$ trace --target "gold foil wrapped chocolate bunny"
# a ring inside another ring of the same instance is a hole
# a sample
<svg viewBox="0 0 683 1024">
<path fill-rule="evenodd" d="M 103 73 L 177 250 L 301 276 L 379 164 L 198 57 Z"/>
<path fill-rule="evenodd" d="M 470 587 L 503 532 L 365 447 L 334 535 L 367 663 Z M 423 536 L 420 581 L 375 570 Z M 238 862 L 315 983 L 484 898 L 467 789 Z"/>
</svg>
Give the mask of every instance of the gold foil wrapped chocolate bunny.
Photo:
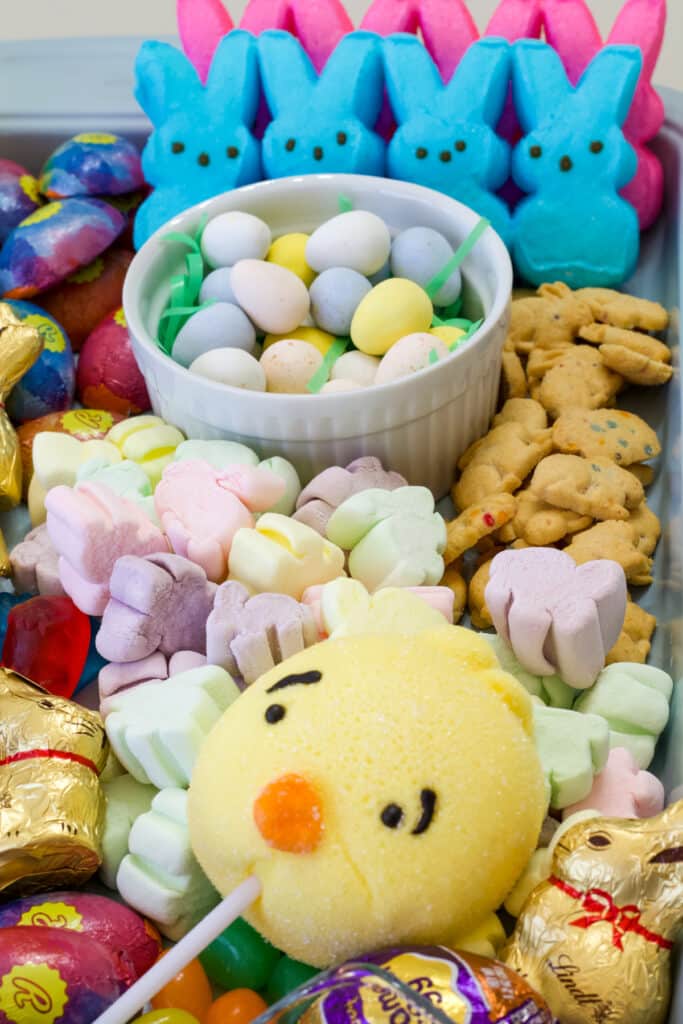
<svg viewBox="0 0 683 1024">
<path fill-rule="evenodd" d="M 678 801 L 658 816 L 647 819 L 594 818 L 572 826 L 556 846 L 550 878 L 535 888 L 521 912 L 517 926 L 502 955 L 504 962 L 522 975 L 542 995 L 563 1024 L 661 1024 L 666 1018 L 670 995 L 671 952 L 678 928 L 683 922 L 683 801 Z"/>
<path fill-rule="evenodd" d="M 4 402 L 12 389 L 37 360 L 43 350 L 43 340 L 36 329 L 20 321 L 7 303 L 0 303 L 0 511 L 13 507 L 20 501 L 22 490 L 22 471 L 18 440 L 4 408 Z"/>
<path fill-rule="evenodd" d="M 55 696 L 8 670 L 0 669 L 0 896 L 21 895 L 43 889 L 68 888 L 86 882 L 98 868 L 101 861 L 101 839 L 104 816 L 104 798 L 99 779 L 107 760 L 109 746 L 100 716 L 71 701 Z"/>
</svg>

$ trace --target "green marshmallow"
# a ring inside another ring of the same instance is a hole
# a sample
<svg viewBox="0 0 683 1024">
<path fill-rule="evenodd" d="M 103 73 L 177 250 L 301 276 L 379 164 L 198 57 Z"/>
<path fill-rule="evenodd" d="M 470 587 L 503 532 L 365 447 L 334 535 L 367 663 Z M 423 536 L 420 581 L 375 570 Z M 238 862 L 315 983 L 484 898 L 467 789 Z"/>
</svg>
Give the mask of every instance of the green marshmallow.
<svg viewBox="0 0 683 1024">
<path fill-rule="evenodd" d="M 138 817 L 148 811 L 157 792 L 154 786 L 142 784 L 127 773 L 102 784 L 105 800 L 105 813 L 102 837 L 102 863 L 100 869 L 100 876 L 104 884 L 112 890 L 116 890 L 116 876 L 121 862 L 128 852 L 128 841 L 131 828 Z"/>
<path fill-rule="evenodd" d="M 657 740 L 668 722 L 673 684 L 671 677 L 665 672 L 651 666 L 632 663 L 617 663 L 607 667 L 601 672 L 592 688 L 580 694 L 573 705 L 576 711 L 602 716 L 610 728 L 610 747 L 623 746 L 631 751 L 642 769 L 646 769 L 652 761 Z"/>
<path fill-rule="evenodd" d="M 581 714 L 572 710 L 546 707 L 535 701 L 534 706 L 535 738 L 537 748 L 545 776 L 550 788 L 550 804 L 553 809 L 560 810 L 585 798 L 591 792 L 594 776 L 604 769 L 610 749 L 608 724 L 604 719 L 595 714 Z"/>
<path fill-rule="evenodd" d="M 518 660 L 511 649 L 498 634 L 485 636 L 504 670 L 515 677 L 527 690 L 532 697 L 536 697 L 545 704 L 554 707 L 567 709 L 571 708 L 576 697 L 577 691 L 564 682 L 558 675 L 543 677 L 534 675 L 524 668 Z"/>
<path fill-rule="evenodd" d="M 281 499 L 268 511 L 285 515 L 291 517 L 295 509 L 297 500 L 302 489 L 300 479 L 296 470 L 290 462 L 278 456 L 260 462 L 259 468 L 267 469 L 283 480 L 285 484 L 285 491 Z"/>
<path fill-rule="evenodd" d="M 174 461 L 204 461 L 209 463 L 217 469 L 224 469 L 233 465 L 245 465 L 255 467 L 259 464 L 259 457 L 248 447 L 239 443 L 223 440 L 191 440 L 183 442 L 177 447 L 173 456 Z"/>
</svg>

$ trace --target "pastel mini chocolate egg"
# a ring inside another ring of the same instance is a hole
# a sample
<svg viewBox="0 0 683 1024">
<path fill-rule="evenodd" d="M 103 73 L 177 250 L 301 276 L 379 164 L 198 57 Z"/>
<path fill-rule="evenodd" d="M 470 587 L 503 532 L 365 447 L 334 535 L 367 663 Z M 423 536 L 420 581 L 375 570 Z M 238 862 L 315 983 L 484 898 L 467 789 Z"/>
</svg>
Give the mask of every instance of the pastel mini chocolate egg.
<svg viewBox="0 0 683 1024">
<path fill-rule="evenodd" d="M 124 279 L 134 255 L 132 251 L 116 248 L 106 252 L 84 267 L 77 271 L 56 287 L 40 295 L 36 302 L 61 324 L 71 340 L 74 352 L 78 352 L 88 336 L 107 315 L 121 306 Z"/>
<path fill-rule="evenodd" d="M 308 343 L 314 346 L 323 356 L 327 354 L 335 339 L 333 335 L 325 331 L 315 327 L 307 326 L 302 326 L 288 333 L 279 335 L 271 334 L 266 335 L 264 342 L 264 351 L 274 344 L 280 341 L 285 340 L 297 339 Z"/>
<path fill-rule="evenodd" d="M 431 325 L 433 314 L 433 306 L 426 292 L 418 285 L 406 279 L 392 278 L 379 284 L 368 293 L 358 306 L 351 325 L 351 338 L 356 347 L 367 354 L 383 356 L 399 339 L 411 334 L 427 331 Z"/>
<path fill-rule="evenodd" d="M 79 933 L 102 945 L 113 957 L 116 971 L 126 986 L 131 985 L 154 964 L 159 955 L 161 944 L 159 936 L 140 915 L 121 903 L 104 896 L 73 891 L 60 891 L 25 897 L 0 907 L 0 929 L 19 927 L 55 928 L 57 935 L 65 930 Z"/>
<path fill-rule="evenodd" d="M 302 280 L 289 270 L 277 264 L 250 258 L 241 260 L 234 265 L 231 274 L 231 285 L 237 302 L 255 325 L 266 333 L 283 334 L 294 330 L 302 324 L 310 310 L 309 293 Z"/>
<path fill-rule="evenodd" d="M 331 372 L 332 380 L 342 380 L 351 381 L 361 386 L 368 387 L 374 384 L 380 361 L 377 357 L 371 356 L 359 351 L 350 351 L 343 354 L 335 363 Z"/>
<path fill-rule="evenodd" d="M 323 357 L 315 347 L 299 339 L 285 339 L 274 344 L 264 351 L 260 364 L 266 376 L 267 390 L 272 393 L 301 394 L 307 393 L 307 384 L 322 365 Z"/>
<path fill-rule="evenodd" d="M 383 220 L 375 214 L 361 210 L 353 210 L 338 215 L 325 222 L 311 236 L 306 247 L 306 261 L 318 273 L 337 267 L 346 267 L 366 276 L 373 274 L 380 270 L 388 259 L 391 246 L 390 232 Z"/>
<path fill-rule="evenodd" d="M 199 302 L 202 304 L 210 300 L 236 304 L 235 296 L 230 281 L 231 277 L 232 267 L 222 267 L 212 271 L 205 277 L 200 289 L 199 296 Z"/>
<path fill-rule="evenodd" d="M 212 218 L 207 224 L 203 232 L 201 242 L 201 251 L 208 265 L 213 268 L 233 266 L 241 260 L 264 260 L 271 245 L 272 237 L 270 227 L 261 219 L 251 214 L 240 211 L 228 211 Z"/>
<path fill-rule="evenodd" d="M 22 423 L 55 412 L 67 410 L 71 407 L 75 389 L 75 364 L 70 340 L 58 322 L 39 307 L 27 302 L 13 300 L 8 303 L 20 321 L 36 328 L 43 339 L 43 350 L 36 363 L 13 389 L 7 402 L 7 410 L 14 423 Z"/>
<path fill-rule="evenodd" d="M 322 388 L 320 393 L 339 393 L 363 390 L 364 386 L 354 381 L 347 379 L 335 379 L 327 382 Z"/>
<path fill-rule="evenodd" d="M 120 136 L 107 133 L 85 133 L 74 136 L 56 149 L 47 160 L 41 172 L 40 191 L 50 199 L 59 199 L 77 196 L 115 196 L 131 192 L 143 186 L 144 180 L 139 152 L 133 144 Z"/>
<path fill-rule="evenodd" d="M 448 263 L 454 253 L 452 246 L 442 234 L 434 229 L 423 227 L 412 227 L 400 233 L 393 241 L 391 255 L 391 269 L 394 276 L 409 279 L 425 288 Z M 434 295 L 433 300 L 435 306 L 446 307 L 454 303 L 461 293 L 462 285 L 460 270 L 456 268 Z"/>
<path fill-rule="evenodd" d="M 46 204 L 23 221 L 9 234 L 0 252 L 0 293 L 8 298 L 28 298 L 48 289 L 91 262 L 112 244 L 125 227 L 125 219 L 119 211 L 99 199 L 89 198 L 73 198 Z"/>
<path fill-rule="evenodd" d="M 317 274 L 308 264 L 305 257 L 307 243 L 310 236 L 303 233 L 290 233 L 280 237 L 273 242 L 266 256 L 266 260 L 284 267 L 296 274 L 309 289 Z"/>
<path fill-rule="evenodd" d="M 123 309 L 119 308 L 104 319 L 87 338 L 80 354 L 77 375 L 77 387 L 79 399 L 85 406 L 96 407 L 115 412 L 123 416 L 137 415 L 150 410 L 150 402 L 144 378 L 139 368 L 132 349 L 129 332 Z"/>
<path fill-rule="evenodd" d="M 384 356 L 380 363 L 375 379 L 375 385 L 385 384 L 410 375 L 428 366 L 433 362 L 437 362 L 447 357 L 450 353 L 446 345 L 438 338 L 429 333 L 415 333 L 399 339 Z"/>
<path fill-rule="evenodd" d="M 224 348 L 235 348 L 253 354 L 256 338 L 253 325 L 242 309 L 233 303 L 217 302 L 194 313 L 186 322 L 178 333 L 172 349 L 172 358 L 183 366 L 188 367 L 200 356 L 213 349 Z"/>
<path fill-rule="evenodd" d="M 465 336 L 466 331 L 461 328 L 446 324 L 431 328 L 428 332 L 443 341 L 449 348 L 453 346 L 457 347 L 456 343 Z"/>
<path fill-rule="evenodd" d="M 372 290 L 372 286 L 366 277 L 354 270 L 343 267 L 335 267 L 324 271 L 319 275 L 310 288 L 311 306 L 314 319 L 318 326 L 336 336 L 343 337 L 348 335 L 353 317 L 362 299 Z"/>
<path fill-rule="evenodd" d="M 2 245 L 12 230 L 22 221 L 28 217 L 40 206 L 41 202 L 37 180 L 22 167 L 9 161 L 0 160 L 0 245 Z"/>
<path fill-rule="evenodd" d="M 189 367 L 190 372 L 222 384 L 247 390 L 266 391 L 266 375 L 258 360 L 242 349 L 234 348 L 217 348 L 200 355 Z"/>
</svg>

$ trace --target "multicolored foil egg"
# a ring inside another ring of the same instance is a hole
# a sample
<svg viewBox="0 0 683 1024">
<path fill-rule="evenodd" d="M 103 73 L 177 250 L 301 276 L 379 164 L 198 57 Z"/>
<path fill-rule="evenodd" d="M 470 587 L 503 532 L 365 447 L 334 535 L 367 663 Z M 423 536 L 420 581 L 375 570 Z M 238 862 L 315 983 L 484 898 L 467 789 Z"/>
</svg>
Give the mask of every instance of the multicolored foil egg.
<svg viewBox="0 0 683 1024">
<path fill-rule="evenodd" d="M 125 227 L 126 221 L 120 212 L 101 200 L 89 197 L 68 199 L 47 204 L 22 221 L 9 235 L 0 251 L 0 293 L 8 298 L 28 298 L 50 288 L 93 260 L 112 244 Z"/>
<path fill-rule="evenodd" d="M 45 927 L 0 928 L 0 1024 L 64 1024 L 90 1024 L 124 992 L 127 986 L 118 975 L 112 954 L 90 936 L 69 930 Z"/>
<path fill-rule="evenodd" d="M 107 761 L 109 746 L 100 716 L 71 701 L 52 695 L 7 669 L 0 669 L 0 891 L 4 897 L 18 896 L 66 885 L 84 884 L 97 870 L 101 862 L 101 842 L 104 819 L 104 798 L 99 779 Z"/>
<path fill-rule="evenodd" d="M 143 185 L 144 181 L 139 152 L 133 144 L 120 136 L 107 133 L 84 133 L 69 139 L 53 152 L 44 165 L 40 179 L 40 191 L 50 199 L 58 199 L 77 196 L 103 196 L 118 195 L 131 192 Z"/>
<path fill-rule="evenodd" d="M 410 1024 L 430 1024 L 429 1005 L 433 1005 L 455 1024 L 554 1024 L 554 1017 L 542 998 L 535 993 L 524 979 L 501 963 L 468 953 L 454 952 L 442 946 L 408 946 L 388 949 L 358 959 L 339 968 L 329 983 L 321 985 L 321 995 L 304 1013 L 299 1024 Z M 392 976 L 396 983 L 386 976 L 363 968 L 364 963 L 375 966 Z"/>
<path fill-rule="evenodd" d="M 41 308 L 30 303 L 12 299 L 8 304 L 21 322 L 35 328 L 43 339 L 43 349 L 37 361 L 12 390 L 7 403 L 7 410 L 14 423 L 22 423 L 55 412 L 67 410 L 71 407 L 75 390 L 75 365 L 70 340 L 58 322 Z"/>
<path fill-rule="evenodd" d="M 131 985 L 155 963 L 161 950 L 159 935 L 139 914 L 119 902 L 104 896 L 74 891 L 58 891 L 28 897 L 0 907 L 0 929 L 20 927 L 43 927 L 76 932 L 86 936 L 103 946 L 112 956 L 116 972 L 126 986 Z"/>
<path fill-rule="evenodd" d="M 22 492 L 22 464 L 19 441 L 4 408 L 6 397 L 37 360 L 42 350 L 43 340 L 35 328 L 22 323 L 6 303 L 0 303 L 0 512 L 12 507 L 19 503 Z"/>
<path fill-rule="evenodd" d="M 22 221 L 33 213 L 41 204 L 38 182 L 26 169 L 10 161 L 0 160 L 0 245 L 2 245 L 12 230 Z"/>
<path fill-rule="evenodd" d="M 79 400 L 85 405 L 108 409 L 124 416 L 142 414 L 151 408 L 145 382 L 134 355 L 124 311 L 120 308 L 104 319 L 86 340 L 80 354 L 77 380 Z"/>
<path fill-rule="evenodd" d="M 16 432 L 19 442 L 21 464 L 23 475 L 23 492 L 25 496 L 33 473 L 32 452 L 34 438 L 38 433 L 47 432 L 65 433 L 81 441 L 103 440 L 109 431 L 122 417 L 106 410 L 85 408 L 72 410 L 62 413 L 53 413 L 28 422 L 21 425 Z M 0 345 L 2 340 L 2 334 L 0 334 Z M 0 486 L 0 497 L 2 492 Z"/>
</svg>

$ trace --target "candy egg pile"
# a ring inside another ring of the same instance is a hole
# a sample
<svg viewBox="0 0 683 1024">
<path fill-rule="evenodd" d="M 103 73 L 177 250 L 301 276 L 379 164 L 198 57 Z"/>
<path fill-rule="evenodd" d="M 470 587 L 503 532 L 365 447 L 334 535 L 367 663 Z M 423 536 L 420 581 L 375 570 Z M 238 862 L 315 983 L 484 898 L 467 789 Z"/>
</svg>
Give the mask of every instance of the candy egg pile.
<svg viewBox="0 0 683 1024">
<path fill-rule="evenodd" d="M 354 391 L 398 380 L 442 360 L 471 337 L 480 324 L 462 317 L 462 283 L 459 264 L 487 224 L 483 221 L 457 254 L 444 236 L 432 228 L 416 227 L 394 234 L 380 217 L 365 210 L 346 210 L 319 226 L 312 234 L 292 233 L 273 239 L 269 226 L 258 217 L 236 210 L 214 216 L 195 239 L 187 238 L 194 263 L 164 314 L 159 327 L 159 344 L 172 358 L 193 373 L 221 383 L 250 390 L 284 394 L 309 394 Z M 180 239 L 171 233 L 168 244 Z"/>
</svg>

